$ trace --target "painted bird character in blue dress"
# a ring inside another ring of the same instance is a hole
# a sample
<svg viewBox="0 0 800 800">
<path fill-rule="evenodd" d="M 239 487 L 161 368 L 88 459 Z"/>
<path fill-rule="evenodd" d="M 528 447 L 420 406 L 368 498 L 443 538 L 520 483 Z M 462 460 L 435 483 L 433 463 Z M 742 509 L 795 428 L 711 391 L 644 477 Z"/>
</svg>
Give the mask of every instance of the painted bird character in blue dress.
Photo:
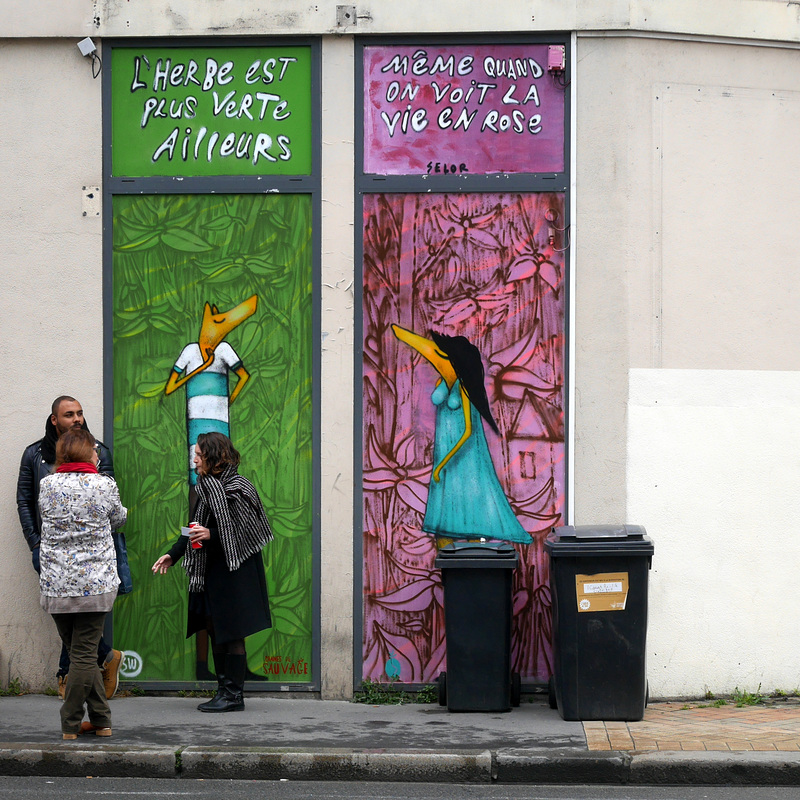
<svg viewBox="0 0 800 800">
<path fill-rule="evenodd" d="M 529 544 L 533 541 L 516 518 L 498 478 L 489 450 L 483 427 L 484 420 L 497 435 L 498 429 L 491 412 L 484 384 L 484 370 L 479 350 L 465 336 L 450 336 L 430 331 L 430 340 L 394 324 L 392 329 L 396 337 L 424 357 L 434 368 L 439 376 L 431 397 L 436 410 L 433 471 L 422 530 L 435 535 L 440 544 L 453 539 L 473 539 L 482 538 Z"/>
</svg>

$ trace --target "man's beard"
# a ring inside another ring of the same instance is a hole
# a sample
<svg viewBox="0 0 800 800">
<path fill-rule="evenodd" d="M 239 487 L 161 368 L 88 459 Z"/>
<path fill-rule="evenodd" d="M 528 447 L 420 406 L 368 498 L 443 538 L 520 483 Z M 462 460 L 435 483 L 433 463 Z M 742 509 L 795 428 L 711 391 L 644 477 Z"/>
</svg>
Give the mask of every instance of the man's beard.
<svg viewBox="0 0 800 800">
<path fill-rule="evenodd" d="M 67 431 L 72 429 L 77 428 L 88 430 L 88 427 L 84 418 L 84 421 L 74 423 L 63 431 L 57 425 L 57 431 L 59 436 L 63 435 Z"/>
</svg>

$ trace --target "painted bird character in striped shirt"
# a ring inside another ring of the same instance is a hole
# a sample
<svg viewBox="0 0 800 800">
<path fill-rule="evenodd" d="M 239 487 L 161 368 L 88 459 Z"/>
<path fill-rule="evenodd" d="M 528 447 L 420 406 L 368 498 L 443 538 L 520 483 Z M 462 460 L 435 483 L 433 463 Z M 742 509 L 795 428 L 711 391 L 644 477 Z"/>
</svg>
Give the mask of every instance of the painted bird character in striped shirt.
<svg viewBox="0 0 800 800">
<path fill-rule="evenodd" d="M 230 437 L 229 418 L 229 407 L 239 395 L 250 376 L 232 346 L 224 340 L 228 333 L 252 315 L 257 307 L 257 295 L 253 295 L 227 312 L 220 312 L 217 307 L 206 302 L 198 341 L 189 344 L 182 350 L 171 371 L 165 390 L 167 396 L 185 384 L 187 403 L 187 427 L 189 484 L 193 487 L 198 479 L 194 460 L 194 451 L 198 436 L 202 433 L 218 432 Z M 229 396 L 228 372 L 236 374 L 238 380 Z"/>
</svg>

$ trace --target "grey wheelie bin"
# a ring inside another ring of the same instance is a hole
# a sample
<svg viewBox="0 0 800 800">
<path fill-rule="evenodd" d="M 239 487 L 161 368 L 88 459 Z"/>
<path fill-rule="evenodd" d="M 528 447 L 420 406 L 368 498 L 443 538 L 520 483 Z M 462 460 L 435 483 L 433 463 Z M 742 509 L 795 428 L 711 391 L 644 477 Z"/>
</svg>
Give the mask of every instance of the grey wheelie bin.
<svg viewBox="0 0 800 800">
<path fill-rule="evenodd" d="M 550 556 L 550 582 L 553 618 L 554 673 L 550 680 L 550 704 L 566 720 L 636 721 L 643 717 L 648 692 L 645 669 L 648 593 L 648 575 L 654 550 L 653 543 L 642 526 L 618 524 L 554 527 L 544 545 Z"/>
<path fill-rule="evenodd" d="M 511 544 L 494 542 L 457 542 L 442 547 L 435 561 L 435 566 L 441 570 L 444 593 L 444 601 L 447 671 L 439 676 L 439 702 L 451 711 L 507 711 L 520 701 L 519 676 L 511 673 L 512 579 L 519 557 Z"/>
</svg>

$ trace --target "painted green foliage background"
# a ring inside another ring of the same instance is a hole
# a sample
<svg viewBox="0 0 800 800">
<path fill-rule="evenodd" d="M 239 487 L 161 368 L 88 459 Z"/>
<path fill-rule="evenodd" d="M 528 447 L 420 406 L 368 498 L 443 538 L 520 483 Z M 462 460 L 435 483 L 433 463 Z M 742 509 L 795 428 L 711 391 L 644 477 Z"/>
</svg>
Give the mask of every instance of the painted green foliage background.
<svg viewBox="0 0 800 800">
<path fill-rule="evenodd" d="M 279 682 L 311 681 L 312 589 L 312 288 L 311 201 L 307 195 L 260 195 L 158 195 L 116 196 L 113 201 L 113 295 L 114 459 L 122 500 L 129 510 L 126 532 L 134 583 L 134 593 L 118 598 L 114 613 L 115 646 L 140 654 L 144 666 L 136 680 L 195 680 L 195 639 L 186 639 L 187 581 L 181 564 L 162 577 L 151 574 L 152 563 L 172 545 L 188 514 L 188 465 L 185 388 L 165 397 L 164 385 L 183 346 L 197 339 L 206 300 L 224 312 L 254 294 L 258 295 L 257 312 L 227 336 L 252 378 L 230 409 L 231 437 L 242 455 L 241 472 L 258 487 L 276 538 L 263 550 L 274 628 L 247 639 L 249 670 Z"/>
</svg>

